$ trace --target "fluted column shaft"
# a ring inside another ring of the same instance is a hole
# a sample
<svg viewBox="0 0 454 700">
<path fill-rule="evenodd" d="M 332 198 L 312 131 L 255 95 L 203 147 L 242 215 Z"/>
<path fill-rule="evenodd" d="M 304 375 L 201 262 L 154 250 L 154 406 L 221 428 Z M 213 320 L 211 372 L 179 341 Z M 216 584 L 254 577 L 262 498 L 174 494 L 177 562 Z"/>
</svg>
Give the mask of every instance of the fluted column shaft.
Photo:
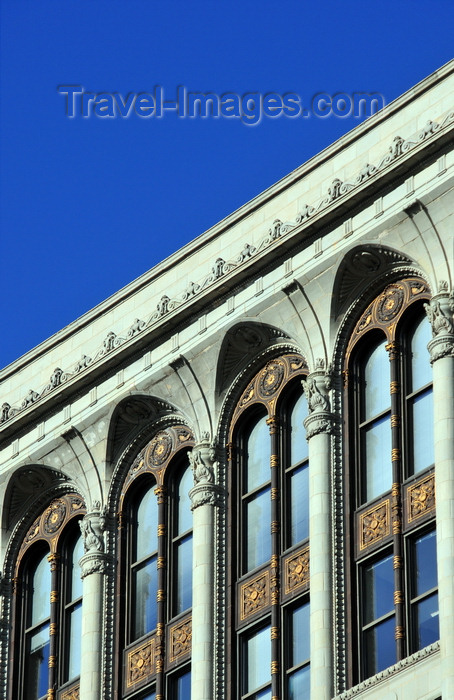
<svg viewBox="0 0 454 700">
<path fill-rule="evenodd" d="M 102 694 L 103 645 L 104 630 L 103 615 L 104 581 L 107 568 L 107 558 L 104 545 L 104 517 L 98 512 L 87 513 L 80 524 L 84 542 L 85 553 L 80 560 L 81 574 L 83 581 L 82 618 L 82 640 L 81 657 L 80 698 L 84 700 L 101 700 Z"/>
<path fill-rule="evenodd" d="M 449 295 L 445 285 L 442 291 L 434 297 L 426 308 L 432 326 L 433 338 L 428 346 L 433 367 L 435 476 L 437 535 L 437 556 L 439 603 L 440 640 L 442 675 L 442 698 L 454 697 L 454 510 L 454 324 L 453 319 L 454 299 L 453 294 Z"/>
<path fill-rule="evenodd" d="M 191 697 L 200 700 L 211 700 L 214 696 L 214 648 L 215 644 L 214 623 L 214 610 L 215 602 L 214 587 L 215 557 L 214 537 L 215 507 L 221 502 L 222 490 L 215 482 L 215 451 L 207 442 L 194 446 L 190 458 L 194 476 L 194 485 L 189 494 L 192 502 L 193 520 L 193 593 L 192 616 L 192 648 Z"/>
<path fill-rule="evenodd" d="M 330 411 L 330 405 L 328 394 L 330 386 L 329 379 L 323 368 L 323 363 L 319 361 L 321 368 L 312 373 L 303 384 L 308 402 L 309 414 L 304 423 L 309 444 L 309 533 L 310 555 L 310 653 L 311 675 L 311 697 L 320 700 L 331 700 L 333 684 L 332 607 L 331 601 L 332 591 L 331 571 L 332 567 L 331 544 L 331 506 L 330 483 L 331 455 L 331 437 L 334 427 L 334 418 Z"/>
</svg>

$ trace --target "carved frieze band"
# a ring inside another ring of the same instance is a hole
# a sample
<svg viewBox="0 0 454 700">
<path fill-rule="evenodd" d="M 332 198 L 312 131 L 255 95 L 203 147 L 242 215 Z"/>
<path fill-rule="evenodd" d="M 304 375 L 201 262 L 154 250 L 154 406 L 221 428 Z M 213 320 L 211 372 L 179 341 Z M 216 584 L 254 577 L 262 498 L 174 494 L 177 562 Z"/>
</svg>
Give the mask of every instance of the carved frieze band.
<svg viewBox="0 0 454 700">
<path fill-rule="evenodd" d="M 382 502 L 370 509 L 359 515 L 359 550 L 361 551 L 391 535 L 390 500 L 388 499 Z"/>
<path fill-rule="evenodd" d="M 448 113 L 440 123 L 428 121 L 425 127 L 415 135 L 407 139 L 396 135 L 388 149 L 376 165 L 367 163 L 350 182 L 342 182 L 339 178 L 335 178 L 327 189 L 327 194 L 312 205 L 304 205 L 293 222 L 283 222 L 276 218 L 265 235 L 256 246 L 246 243 L 235 257 L 228 261 L 218 257 L 212 266 L 210 273 L 198 282 L 190 281 L 177 297 L 171 298 L 165 293 L 156 304 L 156 309 L 146 321 L 136 318 L 122 336 L 110 330 L 92 358 L 84 354 L 71 368 L 65 371 L 59 367 L 55 368 L 47 384 L 39 391 L 30 389 L 20 404 L 12 406 L 5 400 L 0 409 L 0 424 L 8 421 L 76 376 L 90 368 L 118 348 L 160 321 L 167 315 L 187 303 L 213 285 L 226 275 L 236 270 L 266 248 L 274 244 L 287 234 L 307 223 L 309 226 L 314 217 L 330 208 L 346 195 L 363 186 L 367 181 L 393 165 L 401 158 L 423 143 L 434 138 L 454 121 L 454 111 Z"/>
<path fill-rule="evenodd" d="M 300 589 L 309 585 L 310 579 L 310 568 L 309 547 L 307 547 L 291 555 L 284 560 L 283 572 L 284 578 L 284 591 L 285 595 L 291 594 Z"/>
<path fill-rule="evenodd" d="M 153 637 L 139 646 L 132 649 L 127 652 L 126 669 L 126 690 L 130 689 L 146 680 L 156 672 L 155 653 L 155 649 L 156 639 Z"/>
<path fill-rule="evenodd" d="M 435 511 L 435 477 L 433 473 L 413 484 L 407 487 L 407 516 L 409 524 Z"/>
<path fill-rule="evenodd" d="M 190 654 L 191 653 L 192 631 L 192 619 L 190 618 L 171 627 L 169 631 L 169 662 L 172 663 L 181 658 Z"/>
<path fill-rule="evenodd" d="M 271 601 L 270 594 L 270 572 L 267 570 L 252 579 L 240 585 L 240 620 L 241 622 L 269 606 Z"/>
</svg>

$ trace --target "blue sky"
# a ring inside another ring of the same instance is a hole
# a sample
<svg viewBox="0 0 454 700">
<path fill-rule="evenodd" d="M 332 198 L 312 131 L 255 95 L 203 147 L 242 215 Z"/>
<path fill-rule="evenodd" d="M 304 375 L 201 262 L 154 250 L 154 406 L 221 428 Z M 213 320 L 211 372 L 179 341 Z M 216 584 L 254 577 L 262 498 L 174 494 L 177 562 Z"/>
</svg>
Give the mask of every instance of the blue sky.
<svg viewBox="0 0 454 700">
<path fill-rule="evenodd" d="M 454 6 L 451 0 L 358 2 L 309 2 L 286 0 L 279 2 L 158 2 L 137 0 L 1 0 L 1 125 L 0 243 L 1 315 L 0 367 L 4 367 L 147 270 L 288 173 L 359 123 L 355 117 L 264 118 L 253 127 L 236 118 L 182 118 L 167 111 L 162 118 L 141 118 L 134 113 L 127 118 L 66 117 L 64 96 L 56 90 L 59 85 L 79 85 L 92 93 L 150 93 L 161 85 L 167 99 L 175 99 L 178 85 L 192 92 L 297 94 L 306 107 L 317 93 L 380 92 L 388 103 L 452 58 Z"/>
</svg>

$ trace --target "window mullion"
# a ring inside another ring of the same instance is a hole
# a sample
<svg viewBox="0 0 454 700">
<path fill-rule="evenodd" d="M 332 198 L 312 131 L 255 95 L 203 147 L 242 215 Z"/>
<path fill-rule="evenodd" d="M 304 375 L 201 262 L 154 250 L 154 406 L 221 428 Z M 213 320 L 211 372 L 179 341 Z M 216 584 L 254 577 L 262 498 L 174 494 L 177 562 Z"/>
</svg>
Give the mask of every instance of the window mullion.
<svg viewBox="0 0 454 700">
<path fill-rule="evenodd" d="M 393 547 L 394 591 L 394 601 L 396 620 L 395 628 L 396 654 L 397 661 L 403 659 L 406 655 L 406 629 L 404 583 L 403 555 L 402 516 L 402 497 L 401 486 L 403 479 L 402 468 L 401 417 L 401 385 L 400 368 L 401 348 L 397 342 L 393 341 L 385 346 L 389 354 L 390 366 L 391 421 L 391 445 L 392 477 L 393 481 L 392 488 L 392 513 Z"/>
<path fill-rule="evenodd" d="M 271 474 L 271 535 L 272 545 L 271 568 L 271 662 L 272 696 L 280 698 L 280 639 L 281 635 L 280 598 L 280 567 L 279 563 L 280 545 L 280 470 L 278 450 L 279 446 L 279 424 L 277 418 L 273 416 L 266 420 L 270 430 L 271 448 L 270 462 Z"/>
<path fill-rule="evenodd" d="M 49 672 L 48 676 L 49 680 L 49 689 L 54 689 L 57 685 L 57 668 L 58 648 L 58 640 L 62 632 L 59 622 L 60 596 L 59 590 L 60 570 L 61 566 L 60 561 L 60 555 L 56 553 L 52 553 L 48 556 L 51 572 L 50 612 L 49 661 Z"/>
<path fill-rule="evenodd" d="M 157 593 L 157 620 L 156 643 L 156 697 L 164 697 L 165 680 L 164 673 L 165 643 L 166 598 L 167 560 L 166 556 L 167 546 L 167 529 L 166 525 L 167 497 L 167 489 L 163 486 L 157 486 L 154 491 L 157 497 L 158 507 L 158 548 L 157 571 L 158 578 Z"/>
</svg>

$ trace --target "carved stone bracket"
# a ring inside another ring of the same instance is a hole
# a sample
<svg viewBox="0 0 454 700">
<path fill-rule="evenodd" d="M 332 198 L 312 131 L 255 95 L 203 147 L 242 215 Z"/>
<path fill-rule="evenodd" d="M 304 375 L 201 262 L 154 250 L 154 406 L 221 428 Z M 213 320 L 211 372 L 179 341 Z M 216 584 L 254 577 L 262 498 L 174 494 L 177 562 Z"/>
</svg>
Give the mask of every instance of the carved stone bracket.
<svg viewBox="0 0 454 700">
<path fill-rule="evenodd" d="M 433 339 L 429 342 L 428 347 L 430 354 L 430 361 L 432 363 L 444 357 L 454 356 L 454 321 L 453 317 L 454 307 L 454 293 L 448 294 L 447 285 L 443 282 L 440 286 L 440 292 L 433 297 L 429 304 L 425 304 L 425 309 L 432 327 Z"/>
</svg>

